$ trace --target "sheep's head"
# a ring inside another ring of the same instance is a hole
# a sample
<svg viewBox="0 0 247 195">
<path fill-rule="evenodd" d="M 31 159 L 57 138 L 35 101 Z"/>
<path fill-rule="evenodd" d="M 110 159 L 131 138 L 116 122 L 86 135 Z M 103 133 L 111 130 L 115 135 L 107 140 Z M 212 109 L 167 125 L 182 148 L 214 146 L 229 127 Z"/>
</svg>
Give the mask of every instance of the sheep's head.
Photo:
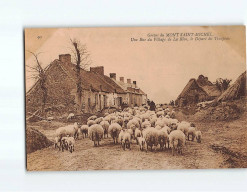
<svg viewBox="0 0 247 195">
<path fill-rule="evenodd" d="M 135 131 L 136 127 L 133 123 L 130 127 L 131 130 L 134 131 Z"/>
</svg>

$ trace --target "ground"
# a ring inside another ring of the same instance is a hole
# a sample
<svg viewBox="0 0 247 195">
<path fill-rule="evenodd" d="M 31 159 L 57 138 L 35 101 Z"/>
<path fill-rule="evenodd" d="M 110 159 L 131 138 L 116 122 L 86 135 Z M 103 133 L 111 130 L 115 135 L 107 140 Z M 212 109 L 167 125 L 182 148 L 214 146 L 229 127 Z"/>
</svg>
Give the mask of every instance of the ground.
<svg viewBox="0 0 247 195">
<path fill-rule="evenodd" d="M 247 116 L 245 111 L 239 119 L 230 121 L 214 121 L 208 122 L 197 120 L 191 115 L 185 115 L 181 112 L 177 112 L 177 117 L 181 120 L 187 120 L 195 123 L 197 127 L 202 133 L 202 143 L 187 141 L 185 151 L 183 155 L 176 154 L 173 157 L 170 150 L 162 151 L 157 150 L 153 152 L 149 151 L 147 153 L 140 151 L 135 141 L 131 145 L 131 150 L 124 150 L 118 145 L 114 145 L 111 137 L 102 140 L 99 147 L 94 147 L 92 141 L 87 138 L 84 139 L 80 136 L 75 145 L 75 151 L 71 153 L 67 151 L 61 152 L 53 146 L 27 154 L 27 169 L 31 171 L 52 170 L 56 171 L 63 170 L 63 171 L 68 170 L 74 171 L 79 170 L 100 170 L 139 169 L 139 170 L 146 169 L 201 169 L 224 168 L 247 168 L 247 129 L 246 122 Z M 48 139 L 53 140 L 54 138 L 55 129 L 66 124 L 62 122 L 38 122 L 34 123 L 28 123 L 27 126 L 33 127 L 39 130 L 48 137 Z"/>
</svg>

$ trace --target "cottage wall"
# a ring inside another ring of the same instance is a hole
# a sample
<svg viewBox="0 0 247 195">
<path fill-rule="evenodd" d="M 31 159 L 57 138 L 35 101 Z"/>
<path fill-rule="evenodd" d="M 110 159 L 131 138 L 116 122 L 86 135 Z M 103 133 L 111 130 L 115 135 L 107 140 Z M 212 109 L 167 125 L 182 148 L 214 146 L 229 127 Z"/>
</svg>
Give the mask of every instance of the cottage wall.
<svg viewBox="0 0 247 195">
<path fill-rule="evenodd" d="M 75 92 L 72 91 L 76 87 L 74 82 L 70 79 L 66 73 L 62 71 L 62 70 L 58 63 L 54 62 L 48 69 L 46 73 L 47 75 L 46 85 L 47 87 L 47 97 L 46 108 L 50 107 L 52 108 L 57 107 L 60 111 L 63 110 L 67 110 L 67 112 L 74 109 L 75 101 Z M 26 106 L 27 112 L 31 112 L 32 113 L 37 110 L 41 108 L 42 102 L 42 91 L 38 82 L 31 91 L 27 94 L 26 99 Z"/>
</svg>

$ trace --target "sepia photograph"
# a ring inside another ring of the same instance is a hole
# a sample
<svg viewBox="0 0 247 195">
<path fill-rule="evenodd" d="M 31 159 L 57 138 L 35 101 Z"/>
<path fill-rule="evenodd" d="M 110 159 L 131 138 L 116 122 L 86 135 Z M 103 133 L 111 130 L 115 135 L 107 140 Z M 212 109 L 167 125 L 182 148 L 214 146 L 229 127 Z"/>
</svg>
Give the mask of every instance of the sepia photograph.
<svg viewBox="0 0 247 195">
<path fill-rule="evenodd" d="M 99 170 L 147 170 L 247 168 L 247 121 L 246 102 L 247 98 L 246 73 L 246 26 L 221 26 L 125 27 L 59 28 L 24 28 L 25 70 L 25 121 L 26 165 L 27 171 L 76 171 Z"/>
</svg>

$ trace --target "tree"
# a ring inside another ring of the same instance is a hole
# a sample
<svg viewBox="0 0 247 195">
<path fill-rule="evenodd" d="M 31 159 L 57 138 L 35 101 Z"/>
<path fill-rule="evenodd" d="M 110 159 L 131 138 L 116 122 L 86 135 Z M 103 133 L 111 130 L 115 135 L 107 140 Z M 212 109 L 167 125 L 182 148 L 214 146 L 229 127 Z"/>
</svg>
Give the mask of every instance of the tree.
<svg viewBox="0 0 247 195">
<path fill-rule="evenodd" d="M 32 54 L 32 55 L 35 59 L 35 64 L 31 66 L 30 65 L 26 65 L 27 69 L 28 67 L 27 71 L 31 73 L 31 76 L 27 79 L 33 79 L 39 83 L 42 95 L 41 100 L 41 114 L 45 115 L 45 112 L 44 112 L 47 99 L 47 92 L 48 90 L 46 84 L 47 77 L 46 76 L 45 71 L 48 66 L 45 68 L 42 67 L 40 62 L 38 58 L 38 55 L 42 53 L 35 54 L 34 52 L 28 51 L 28 52 Z"/>
<path fill-rule="evenodd" d="M 88 53 L 86 45 L 81 44 L 79 40 L 73 39 L 75 40 L 70 39 L 72 45 L 72 49 L 71 50 L 73 54 L 73 60 L 76 66 L 76 73 L 77 81 L 76 79 L 77 92 L 77 96 L 79 107 L 79 111 L 82 111 L 82 93 L 83 89 L 82 88 L 82 84 L 81 69 L 86 70 L 91 63 L 89 51 Z"/>
<path fill-rule="evenodd" d="M 225 78 L 227 79 L 218 78 L 215 83 L 215 84 L 220 91 L 222 92 L 226 90 L 230 85 L 230 83 L 232 80 Z"/>
</svg>

